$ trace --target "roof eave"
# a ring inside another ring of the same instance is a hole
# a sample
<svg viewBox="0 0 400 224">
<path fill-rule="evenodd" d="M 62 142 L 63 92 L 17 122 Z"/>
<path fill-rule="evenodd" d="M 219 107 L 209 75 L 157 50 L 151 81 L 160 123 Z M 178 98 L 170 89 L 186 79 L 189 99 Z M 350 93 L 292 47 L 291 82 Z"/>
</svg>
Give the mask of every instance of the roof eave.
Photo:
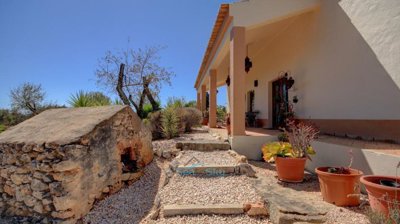
<svg viewBox="0 0 400 224">
<path fill-rule="evenodd" d="M 211 35 L 209 39 L 208 45 L 204 54 L 202 62 L 198 73 L 194 87 L 196 90 L 199 86 L 201 79 L 206 68 L 209 60 L 211 60 L 210 56 L 213 49 L 219 36 L 222 32 L 221 31 L 223 28 L 224 23 L 229 15 L 229 4 L 221 4 L 219 11 L 217 15 L 216 21 L 215 21 Z"/>
</svg>

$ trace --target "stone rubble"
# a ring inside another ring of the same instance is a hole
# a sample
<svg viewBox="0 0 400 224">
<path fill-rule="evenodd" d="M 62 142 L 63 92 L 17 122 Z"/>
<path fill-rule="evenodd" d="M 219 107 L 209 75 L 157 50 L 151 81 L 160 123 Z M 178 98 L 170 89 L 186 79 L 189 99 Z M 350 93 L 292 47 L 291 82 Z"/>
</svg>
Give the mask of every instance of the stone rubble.
<svg viewBox="0 0 400 224">
<path fill-rule="evenodd" d="M 0 134 L 0 216 L 13 216 L 36 217 L 40 220 L 73 222 L 82 217 L 91 209 L 94 201 L 116 192 L 123 187 L 123 181 L 131 181 L 139 177 L 123 179 L 121 164 L 121 157 L 122 149 L 130 146 L 139 170 L 151 162 L 153 155 L 151 143 L 151 133 L 143 127 L 140 120 L 129 107 L 113 106 L 84 109 L 60 109 L 46 111 Z M 65 126 L 62 133 L 51 133 L 55 131 L 61 131 L 57 125 Z M 47 135 L 51 142 L 44 141 Z"/>
</svg>

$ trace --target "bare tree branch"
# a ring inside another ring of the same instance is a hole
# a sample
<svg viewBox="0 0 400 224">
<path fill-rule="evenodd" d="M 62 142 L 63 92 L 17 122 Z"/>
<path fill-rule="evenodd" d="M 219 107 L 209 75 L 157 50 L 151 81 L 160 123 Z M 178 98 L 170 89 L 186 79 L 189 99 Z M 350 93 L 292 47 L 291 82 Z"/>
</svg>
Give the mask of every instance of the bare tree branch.
<svg viewBox="0 0 400 224">
<path fill-rule="evenodd" d="M 171 78 L 175 75 L 169 69 L 159 65 L 159 55 L 160 47 L 151 47 L 147 48 L 134 50 L 135 49 L 129 49 L 114 53 L 108 51 L 103 58 L 98 59 L 99 66 L 96 71 L 97 80 L 97 84 L 116 92 L 124 103 L 124 104 L 133 106 L 140 117 L 143 110 L 144 104 L 148 102 L 152 105 L 153 110 L 159 110 L 159 104 L 157 101 L 159 93 L 163 84 L 171 85 Z"/>
<path fill-rule="evenodd" d="M 123 90 L 123 86 L 124 72 L 125 64 L 121 63 L 120 66 L 118 77 L 118 81 L 116 89 L 118 93 L 120 98 L 123 102 L 126 105 L 130 105 L 129 99 L 128 99 Z"/>
</svg>

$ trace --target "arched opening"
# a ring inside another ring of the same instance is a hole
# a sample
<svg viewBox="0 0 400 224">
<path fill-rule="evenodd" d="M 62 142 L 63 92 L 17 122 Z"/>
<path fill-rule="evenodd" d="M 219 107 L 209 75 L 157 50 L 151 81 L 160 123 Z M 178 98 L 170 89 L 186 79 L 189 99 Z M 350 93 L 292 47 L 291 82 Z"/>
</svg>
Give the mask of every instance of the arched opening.
<svg viewBox="0 0 400 224">
<path fill-rule="evenodd" d="M 132 149 L 133 148 L 129 147 L 121 151 L 121 157 L 122 169 L 122 173 L 126 173 L 135 172 L 137 171 L 137 164 L 136 162 L 134 152 L 133 154 Z"/>
</svg>

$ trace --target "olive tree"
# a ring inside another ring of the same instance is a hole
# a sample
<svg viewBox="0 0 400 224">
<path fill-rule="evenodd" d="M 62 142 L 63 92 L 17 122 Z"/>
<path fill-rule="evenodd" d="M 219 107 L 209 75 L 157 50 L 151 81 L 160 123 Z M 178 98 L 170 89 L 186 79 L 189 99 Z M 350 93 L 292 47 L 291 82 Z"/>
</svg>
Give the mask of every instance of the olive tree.
<svg viewBox="0 0 400 224">
<path fill-rule="evenodd" d="M 158 47 L 148 47 L 143 49 L 131 49 L 115 52 L 107 51 L 105 56 L 99 59 L 98 66 L 95 72 L 98 84 L 106 87 L 117 94 L 125 105 L 133 106 L 135 109 L 139 117 L 144 118 L 145 114 L 143 108 L 146 102 L 149 102 L 152 106 L 154 112 L 160 109 L 157 99 L 162 85 L 165 84 L 171 85 L 171 78 L 175 74 L 167 68 L 162 66 L 159 64 L 160 58 L 159 53 L 162 48 Z"/>
<path fill-rule="evenodd" d="M 33 84 L 28 82 L 27 82 L 11 90 L 10 95 L 11 101 L 11 105 L 14 110 L 24 113 L 30 113 L 34 115 L 36 115 L 39 111 L 39 109 L 43 106 L 44 96 L 45 98 L 45 93 L 40 84 L 38 85 Z"/>
</svg>

